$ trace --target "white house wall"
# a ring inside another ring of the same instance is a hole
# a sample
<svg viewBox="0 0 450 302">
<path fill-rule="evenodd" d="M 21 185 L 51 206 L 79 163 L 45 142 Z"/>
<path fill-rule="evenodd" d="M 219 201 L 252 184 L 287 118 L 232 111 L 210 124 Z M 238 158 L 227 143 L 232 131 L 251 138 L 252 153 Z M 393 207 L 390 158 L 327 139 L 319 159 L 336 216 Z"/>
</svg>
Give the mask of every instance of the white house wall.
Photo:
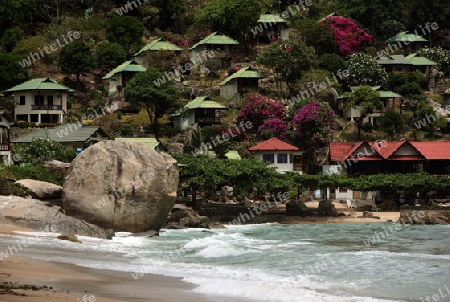
<svg viewBox="0 0 450 302">
<path fill-rule="evenodd" d="M 230 98 L 234 97 L 237 92 L 237 81 L 233 79 L 234 80 L 229 81 L 227 84 L 223 85 L 220 86 L 220 95 L 221 97 Z"/>
<path fill-rule="evenodd" d="M 40 93 L 36 90 L 31 91 L 27 91 L 21 92 L 20 91 L 14 92 L 14 97 L 17 105 L 14 111 L 14 115 L 17 120 L 17 115 L 28 115 L 28 122 L 30 122 L 30 114 L 38 114 L 38 123 L 41 123 L 41 114 L 51 114 L 58 115 L 58 122 L 60 123 L 64 121 L 64 111 L 67 112 L 67 93 L 59 91 L 49 90 L 40 91 Z M 53 99 L 53 105 L 61 105 L 62 110 L 32 110 L 32 106 L 34 105 L 34 97 L 39 94 L 44 97 L 44 104 L 47 104 L 47 97 L 52 95 Z M 25 105 L 20 105 L 20 97 L 25 95 Z M 56 96 L 61 95 L 61 100 Z"/>
<path fill-rule="evenodd" d="M 268 166 L 271 167 L 275 167 L 277 170 L 277 172 L 281 172 L 294 171 L 294 166 L 292 161 L 293 153 L 289 151 L 261 151 L 259 152 L 255 152 L 254 157 L 259 160 L 263 162 L 263 155 L 266 154 L 274 154 L 274 163 Z M 288 159 L 288 163 L 279 163 L 277 162 L 278 158 L 277 154 L 287 154 Z"/>
</svg>

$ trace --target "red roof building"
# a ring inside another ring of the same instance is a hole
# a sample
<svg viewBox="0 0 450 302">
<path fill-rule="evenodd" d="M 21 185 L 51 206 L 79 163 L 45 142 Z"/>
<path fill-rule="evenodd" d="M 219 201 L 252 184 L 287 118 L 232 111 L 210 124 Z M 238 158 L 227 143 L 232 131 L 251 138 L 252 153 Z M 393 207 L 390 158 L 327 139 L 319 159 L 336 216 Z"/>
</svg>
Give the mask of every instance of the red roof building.
<svg viewBox="0 0 450 302">
<path fill-rule="evenodd" d="M 267 140 L 262 142 L 261 142 L 256 145 L 249 148 L 250 153 L 256 158 L 261 160 L 270 162 L 272 167 L 276 167 L 278 172 L 283 173 L 289 171 L 294 171 L 302 173 L 303 169 L 303 159 L 302 152 L 295 146 L 291 145 L 276 138 L 271 138 Z"/>
<path fill-rule="evenodd" d="M 334 142 L 330 143 L 330 149 L 329 158 L 332 165 L 341 166 L 341 170 L 347 170 L 347 174 L 365 174 L 388 173 L 403 173 L 426 172 L 439 175 L 448 174 L 450 167 L 450 142 L 412 142 L 408 141 L 392 142 L 381 141 L 377 142 Z"/>
</svg>

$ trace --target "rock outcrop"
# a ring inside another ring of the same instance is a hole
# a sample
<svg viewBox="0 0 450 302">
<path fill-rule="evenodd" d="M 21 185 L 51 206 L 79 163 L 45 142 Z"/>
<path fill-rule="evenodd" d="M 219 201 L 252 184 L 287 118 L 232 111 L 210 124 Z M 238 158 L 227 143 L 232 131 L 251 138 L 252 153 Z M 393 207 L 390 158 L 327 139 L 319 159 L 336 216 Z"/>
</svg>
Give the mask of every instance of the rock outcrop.
<svg viewBox="0 0 450 302">
<path fill-rule="evenodd" d="M 430 211 L 415 210 L 411 211 L 400 211 L 400 217 L 398 222 L 409 224 L 421 224 L 419 225 L 428 224 L 432 225 L 437 224 L 450 224 L 450 210 L 436 211 Z"/>
<path fill-rule="evenodd" d="M 183 206 L 179 205 L 175 205 L 172 210 L 172 211 L 167 220 L 168 223 L 167 228 L 178 228 L 182 227 L 189 228 L 209 228 L 209 218 L 205 216 L 200 216 L 190 208 Z"/>
<path fill-rule="evenodd" d="M 75 158 L 73 162 L 63 187 L 63 203 L 66 214 L 81 219 L 108 229 L 111 228 L 117 231 L 142 232 L 150 230 L 159 230 L 165 222 L 167 217 L 175 202 L 178 182 L 178 168 L 175 160 L 167 154 L 157 152 L 152 148 L 144 144 L 109 140 L 98 143 L 88 148 Z"/>
<path fill-rule="evenodd" d="M 102 238 L 112 238 L 113 232 L 105 230 L 95 225 L 65 215 L 59 207 L 50 207 L 45 205 L 42 201 L 34 199 L 29 199 L 13 196 L 0 196 L 0 223 L 11 224 L 44 231 L 54 231 L 60 233 L 65 233 Z"/>
<path fill-rule="evenodd" d="M 42 199 L 54 199 L 61 198 L 62 194 L 62 187 L 51 183 L 30 179 L 23 179 L 15 182 L 28 190 L 33 198 Z"/>
<path fill-rule="evenodd" d="M 67 175 L 70 167 L 70 163 L 67 163 L 55 160 L 51 160 L 53 161 L 44 162 L 43 166 L 48 170 L 51 172 L 57 172 L 63 174 L 63 175 Z"/>
<path fill-rule="evenodd" d="M 286 215 L 289 216 L 299 216 L 303 217 L 311 215 L 311 213 L 307 206 L 302 202 L 300 201 L 291 201 L 286 204 Z"/>
<path fill-rule="evenodd" d="M 319 201 L 318 210 L 318 216 L 324 216 L 337 217 L 338 215 L 338 213 L 336 209 L 334 204 L 329 200 L 321 200 Z"/>
</svg>

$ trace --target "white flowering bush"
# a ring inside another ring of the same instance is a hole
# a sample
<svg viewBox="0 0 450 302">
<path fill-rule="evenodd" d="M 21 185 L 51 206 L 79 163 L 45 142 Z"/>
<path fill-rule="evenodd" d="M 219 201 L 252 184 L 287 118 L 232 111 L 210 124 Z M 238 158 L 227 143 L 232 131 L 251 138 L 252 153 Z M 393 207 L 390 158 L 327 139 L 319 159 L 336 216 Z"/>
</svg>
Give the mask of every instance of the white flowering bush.
<svg viewBox="0 0 450 302">
<path fill-rule="evenodd" d="M 443 72 L 444 72 L 445 75 L 450 75 L 450 51 L 442 48 L 440 47 L 427 47 L 420 49 L 418 52 L 419 55 L 427 58 L 431 60 L 436 62 L 438 65 L 438 69 Z"/>
<path fill-rule="evenodd" d="M 379 65 L 373 57 L 367 54 L 362 53 L 358 53 L 350 56 L 349 60 L 346 62 L 349 76 L 348 78 L 349 84 L 354 86 L 361 85 L 367 85 L 371 86 L 380 85 L 385 85 L 387 80 L 388 75 L 384 68 Z"/>
</svg>

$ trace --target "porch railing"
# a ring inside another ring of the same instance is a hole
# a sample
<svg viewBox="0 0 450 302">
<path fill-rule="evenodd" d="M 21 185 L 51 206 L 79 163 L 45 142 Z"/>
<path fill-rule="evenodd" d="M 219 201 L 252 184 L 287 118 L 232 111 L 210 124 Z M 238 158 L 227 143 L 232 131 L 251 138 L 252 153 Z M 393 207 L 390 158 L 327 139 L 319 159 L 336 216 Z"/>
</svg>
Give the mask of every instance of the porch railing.
<svg viewBox="0 0 450 302">
<path fill-rule="evenodd" d="M 31 110 L 62 110 L 62 105 L 32 105 L 31 108 Z"/>
</svg>

